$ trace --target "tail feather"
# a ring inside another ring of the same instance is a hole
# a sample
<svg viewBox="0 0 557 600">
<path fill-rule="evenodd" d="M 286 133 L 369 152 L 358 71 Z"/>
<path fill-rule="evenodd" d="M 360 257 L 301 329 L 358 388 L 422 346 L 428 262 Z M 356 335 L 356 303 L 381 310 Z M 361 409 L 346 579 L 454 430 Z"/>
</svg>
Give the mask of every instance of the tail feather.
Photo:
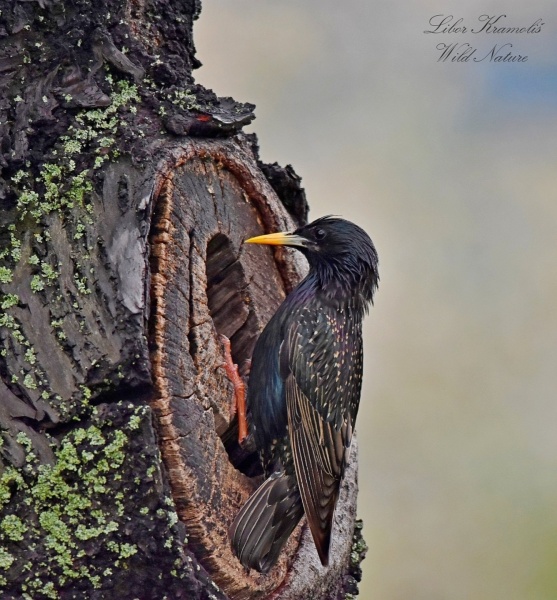
<svg viewBox="0 0 557 600">
<path fill-rule="evenodd" d="M 293 477 L 287 475 L 282 472 L 275 472 L 254 492 L 235 519 L 230 529 L 230 536 L 234 551 L 243 565 L 266 574 L 276 562 L 283 546 L 303 515 L 303 507 L 296 481 Z"/>
</svg>

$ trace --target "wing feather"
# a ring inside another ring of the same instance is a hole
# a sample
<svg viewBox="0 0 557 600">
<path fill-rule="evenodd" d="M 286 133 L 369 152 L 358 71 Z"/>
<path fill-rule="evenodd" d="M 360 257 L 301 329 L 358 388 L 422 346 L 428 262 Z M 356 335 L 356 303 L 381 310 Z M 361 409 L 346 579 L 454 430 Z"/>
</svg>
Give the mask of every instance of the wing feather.
<svg viewBox="0 0 557 600">
<path fill-rule="evenodd" d="M 285 393 L 291 445 L 296 476 L 306 516 L 322 563 L 327 565 L 333 518 L 349 450 L 359 400 L 361 380 L 361 332 L 359 328 L 351 328 L 349 319 L 331 309 L 310 313 L 302 313 L 290 323 L 282 346 L 280 359 L 281 375 L 285 383 Z"/>
<path fill-rule="evenodd" d="M 304 419 L 308 418 L 299 413 L 299 408 L 303 406 L 302 410 L 315 411 L 301 392 L 291 374 L 286 383 L 286 393 L 293 455 L 297 481 L 305 513 L 322 563 L 327 566 L 331 534 L 332 521 L 339 492 L 340 476 L 334 476 L 322 467 L 322 454 L 315 451 L 319 446 L 319 441 L 312 428 Z"/>
</svg>

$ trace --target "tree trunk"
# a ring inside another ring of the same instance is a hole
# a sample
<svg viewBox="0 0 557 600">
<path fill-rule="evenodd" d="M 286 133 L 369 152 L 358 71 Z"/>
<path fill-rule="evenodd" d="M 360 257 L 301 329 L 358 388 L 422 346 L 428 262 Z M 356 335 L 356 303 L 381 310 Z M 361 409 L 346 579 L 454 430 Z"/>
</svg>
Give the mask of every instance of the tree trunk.
<svg viewBox="0 0 557 600">
<path fill-rule="evenodd" d="M 242 568 L 230 549 L 227 531 L 234 516 L 260 480 L 256 455 L 238 447 L 230 407 L 232 388 L 224 372 L 219 333 L 231 338 L 234 361 L 241 365 L 250 356 L 258 333 L 306 269 L 297 253 L 247 248 L 241 242 L 248 236 L 278 229 L 291 229 L 307 217 L 305 198 L 293 169 L 259 163 L 255 139 L 240 132 L 253 118 L 253 106 L 221 98 L 193 83 L 191 72 L 197 65 L 191 31 L 200 6 L 194 1 L 43 2 L 0 2 L 1 165 L 0 208 L 0 598 L 117 598 L 121 599 L 228 598 L 345 598 L 354 593 L 365 545 L 355 524 L 356 450 L 345 478 L 335 520 L 331 566 L 321 567 L 308 530 L 302 523 L 290 540 L 278 565 L 266 576 Z"/>
</svg>

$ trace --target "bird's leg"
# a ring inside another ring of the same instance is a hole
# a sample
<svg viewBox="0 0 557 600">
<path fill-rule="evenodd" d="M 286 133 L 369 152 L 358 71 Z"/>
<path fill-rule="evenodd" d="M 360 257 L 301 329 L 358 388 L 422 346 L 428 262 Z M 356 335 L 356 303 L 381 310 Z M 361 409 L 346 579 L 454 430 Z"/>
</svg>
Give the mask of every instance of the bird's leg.
<svg viewBox="0 0 557 600">
<path fill-rule="evenodd" d="M 230 340 L 225 336 L 221 334 L 220 338 L 224 348 L 225 360 L 222 365 L 226 373 L 234 388 L 234 399 L 232 403 L 232 415 L 236 412 L 238 419 L 238 443 L 242 445 L 248 434 L 246 415 L 245 390 L 245 385 L 239 373 L 237 365 L 233 361 L 231 353 L 231 347 Z"/>
</svg>

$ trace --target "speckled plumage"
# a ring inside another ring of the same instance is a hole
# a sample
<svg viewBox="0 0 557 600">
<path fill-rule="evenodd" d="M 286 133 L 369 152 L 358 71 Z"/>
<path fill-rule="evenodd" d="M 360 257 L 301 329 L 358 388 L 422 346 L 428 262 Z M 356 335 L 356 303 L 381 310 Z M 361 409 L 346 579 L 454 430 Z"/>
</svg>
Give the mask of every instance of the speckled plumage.
<svg viewBox="0 0 557 600">
<path fill-rule="evenodd" d="M 308 259 L 311 271 L 286 299 L 264 329 L 254 349 L 247 396 L 249 426 L 262 459 L 267 479 L 250 498 L 235 519 L 230 532 L 234 550 L 244 565 L 265 573 L 274 565 L 284 544 L 305 512 L 322 564 L 327 565 L 333 516 L 344 471 L 359 405 L 363 365 L 361 325 L 378 283 L 377 255 L 371 240 L 361 228 L 343 219 L 324 217 L 290 234 L 268 241 L 269 236 L 253 239 L 254 243 L 280 243 L 298 247 Z"/>
</svg>

